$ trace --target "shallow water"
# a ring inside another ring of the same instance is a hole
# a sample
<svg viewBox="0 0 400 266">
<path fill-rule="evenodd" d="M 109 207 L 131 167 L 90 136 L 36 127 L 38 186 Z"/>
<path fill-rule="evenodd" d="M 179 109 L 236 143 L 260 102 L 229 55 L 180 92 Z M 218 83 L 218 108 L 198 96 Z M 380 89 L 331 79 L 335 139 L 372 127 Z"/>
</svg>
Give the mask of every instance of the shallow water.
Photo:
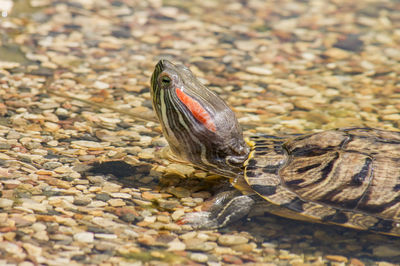
<svg viewBox="0 0 400 266">
<path fill-rule="evenodd" d="M 350 3 L 339 1 L 185 1 L 78 1 L 15 1 L 11 15 L 0 19 L 0 81 L 2 126 L 0 132 L 4 153 L 0 159 L 10 162 L 1 167 L 2 198 L 9 200 L 2 203 L 0 259 L 12 263 L 28 260 L 37 263 L 120 263 L 137 261 L 152 265 L 162 263 L 207 263 L 211 265 L 253 263 L 269 263 L 281 265 L 325 264 L 340 265 L 387 265 L 400 263 L 400 242 L 398 238 L 325 225 L 298 222 L 272 216 L 253 217 L 217 231 L 193 231 L 177 224 L 182 213 L 195 210 L 216 191 L 221 181 L 204 181 L 205 173 L 184 165 L 172 164 L 160 158 L 160 148 L 166 144 L 156 123 L 135 121 L 135 114 L 152 117 L 149 89 L 149 79 L 155 63 L 161 58 L 184 63 L 207 85 L 223 97 L 236 112 L 247 136 L 255 133 L 282 134 L 302 133 L 351 126 L 366 126 L 394 130 L 400 129 L 400 30 L 400 4 L 396 1 L 373 1 Z M 110 161 L 124 162 L 101 168 L 96 173 L 85 173 L 82 169 L 87 165 Z M 52 74 L 55 80 L 47 91 L 42 90 L 43 83 Z M 226 235 L 236 236 L 237 244 L 227 244 L 223 240 Z M 133 113 L 129 115 L 112 110 L 110 106 Z"/>
</svg>

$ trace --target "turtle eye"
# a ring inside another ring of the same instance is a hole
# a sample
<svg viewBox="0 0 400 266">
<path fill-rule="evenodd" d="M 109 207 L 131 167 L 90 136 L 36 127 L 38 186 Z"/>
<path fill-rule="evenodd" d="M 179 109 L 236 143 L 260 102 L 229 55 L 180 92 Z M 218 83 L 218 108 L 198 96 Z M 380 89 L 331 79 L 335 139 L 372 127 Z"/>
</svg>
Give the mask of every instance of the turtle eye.
<svg viewBox="0 0 400 266">
<path fill-rule="evenodd" d="M 160 80 L 162 87 L 168 87 L 171 83 L 171 78 L 168 76 L 162 76 L 160 79 Z"/>
</svg>

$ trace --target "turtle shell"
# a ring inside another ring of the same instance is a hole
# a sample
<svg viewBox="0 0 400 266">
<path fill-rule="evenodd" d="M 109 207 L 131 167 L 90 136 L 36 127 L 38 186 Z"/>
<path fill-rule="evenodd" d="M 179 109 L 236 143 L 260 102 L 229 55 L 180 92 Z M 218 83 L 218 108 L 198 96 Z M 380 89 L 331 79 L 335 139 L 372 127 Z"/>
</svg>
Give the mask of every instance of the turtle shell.
<svg viewBox="0 0 400 266">
<path fill-rule="evenodd" d="M 283 138 L 261 135 L 251 137 L 249 143 L 252 147 L 252 152 L 245 165 L 245 180 L 252 189 L 263 198 L 271 203 L 282 207 L 275 214 L 296 219 L 330 223 L 358 229 L 370 230 L 393 235 L 400 235 L 400 132 L 395 132 L 364 128 L 351 128 L 327 131 L 303 136 Z"/>
</svg>

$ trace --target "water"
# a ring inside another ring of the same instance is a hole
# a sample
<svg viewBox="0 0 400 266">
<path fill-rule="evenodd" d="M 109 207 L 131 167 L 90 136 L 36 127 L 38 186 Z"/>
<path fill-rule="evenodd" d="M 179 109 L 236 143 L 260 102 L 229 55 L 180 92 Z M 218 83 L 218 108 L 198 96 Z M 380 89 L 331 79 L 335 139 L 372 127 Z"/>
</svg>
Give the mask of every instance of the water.
<svg viewBox="0 0 400 266">
<path fill-rule="evenodd" d="M 63 164 L 68 166 L 66 158 L 75 159 L 82 163 L 96 159 L 116 160 L 121 159 L 134 165 L 138 163 L 147 164 L 134 177 L 140 178 L 122 182 L 124 192 L 139 198 L 143 195 L 155 197 L 144 207 L 128 200 L 141 219 L 157 217 L 153 223 L 142 225 L 136 220 L 131 229 L 141 236 L 117 245 L 126 258 L 144 261 L 169 261 L 182 253 L 166 251 L 166 239 L 177 239 L 183 243 L 183 232 L 156 228 L 176 210 L 159 207 L 174 206 L 178 209 L 188 211 L 200 205 L 202 198 L 192 194 L 209 192 L 215 184 L 196 179 L 189 181 L 179 179 L 173 171 L 159 180 L 162 170 L 152 167 L 162 164 L 155 154 L 163 142 L 156 124 L 138 122 L 127 116 L 106 110 L 107 105 L 142 113 L 151 113 L 151 99 L 149 93 L 149 77 L 158 58 L 167 58 L 187 64 L 198 77 L 226 100 L 236 112 L 247 136 L 259 132 L 271 134 L 305 133 L 347 126 L 368 126 L 399 131 L 400 97 L 399 6 L 396 1 L 369 1 L 355 4 L 335 1 L 190 1 L 148 1 L 43 1 L 14 1 L 13 11 L 1 20 L 1 31 L 0 61 L 18 62 L 27 69 L 5 69 L 0 76 L 5 84 L 19 88 L 18 93 L 3 90 L 2 101 L 10 104 L 9 113 L 4 117 L 12 116 L 13 127 L 26 127 L 45 139 L 50 136 L 62 143 L 67 139 L 99 140 L 111 143 L 104 155 L 98 147 L 63 157 Z M 218 251 L 189 248 L 184 252 L 206 254 L 208 259 L 226 262 L 239 258 L 243 262 L 260 261 L 285 264 L 296 263 L 338 263 L 357 259 L 368 265 L 381 261 L 399 263 L 399 238 L 331 226 L 294 221 L 267 215 L 262 217 L 254 217 L 218 231 L 205 231 L 194 237 L 216 243 L 220 234 L 245 235 L 252 244 L 240 247 L 223 247 Z M 105 104 L 103 109 L 95 109 L 91 106 L 68 99 L 60 101 L 55 97 L 39 91 L 45 75 L 35 74 L 52 72 L 56 72 L 56 86 L 50 88 L 58 93 Z M 56 145 L 26 151 L 40 154 L 49 149 L 47 157 L 58 161 L 57 152 L 65 152 Z M 76 189 L 95 197 L 85 177 L 81 177 Z M 20 120 L 26 108 L 30 118 L 39 114 L 48 120 Z M 89 248 L 84 251 L 87 258 L 93 259 L 98 249 Z M 42 125 L 46 122 L 48 126 L 60 125 L 60 129 L 53 131 Z M 9 101 L 12 95 L 26 97 L 19 101 Z M 72 153 L 79 148 L 67 146 L 66 151 Z M 153 244 L 149 235 L 161 240 Z M 114 219 L 114 214 L 110 212 L 106 219 Z M 235 253 L 233 248 L 249 250 Z M 30 54 L 34 60 L 27 60 L 25 54 Z M 123 249 L 124 245 L 130 245 L 131 251 Z M 162 200 L 166 193 L 174 196 Z M 197 177 L 203 177 L 204 173 L 196 172 Z M 186 196 L 177 196 L 183 190 Z M 108 206 L 100 211 L 114 209 Z M 24 173 L 27 181 L 32 177 Z M 39 6 L 33 8 L 31 2 Z"/>
</svg>

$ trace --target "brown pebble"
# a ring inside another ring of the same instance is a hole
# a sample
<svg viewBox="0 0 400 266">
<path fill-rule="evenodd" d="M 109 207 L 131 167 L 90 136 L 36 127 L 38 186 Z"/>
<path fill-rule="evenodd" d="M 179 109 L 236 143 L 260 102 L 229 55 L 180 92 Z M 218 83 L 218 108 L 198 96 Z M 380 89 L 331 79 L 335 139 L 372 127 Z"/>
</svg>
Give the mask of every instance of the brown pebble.
<svg viewBox="0 0 400 266">
<path fill-rule="evenodd" d="M 347 257 L 346 257 L 339 255 L 326 255 L 325 259 L 326 258 L 328 260 L 334 261 L 337 262 L 343 262 L 347 263 L 348 261 Z"/>
<path fill-rule="evenodd" d="M 229 263 L 236 265 L 243 264 L 243 262 L 239 257 L 231 255 L 223 255 L 222 258 L 224 262 Z"/>
<path fill-rule="evenodd" d="M 349 264 L 352 266 L 365 266 L 365 264 L 363 262 L 356 258 L 351 258 Z"/>
</svg>

